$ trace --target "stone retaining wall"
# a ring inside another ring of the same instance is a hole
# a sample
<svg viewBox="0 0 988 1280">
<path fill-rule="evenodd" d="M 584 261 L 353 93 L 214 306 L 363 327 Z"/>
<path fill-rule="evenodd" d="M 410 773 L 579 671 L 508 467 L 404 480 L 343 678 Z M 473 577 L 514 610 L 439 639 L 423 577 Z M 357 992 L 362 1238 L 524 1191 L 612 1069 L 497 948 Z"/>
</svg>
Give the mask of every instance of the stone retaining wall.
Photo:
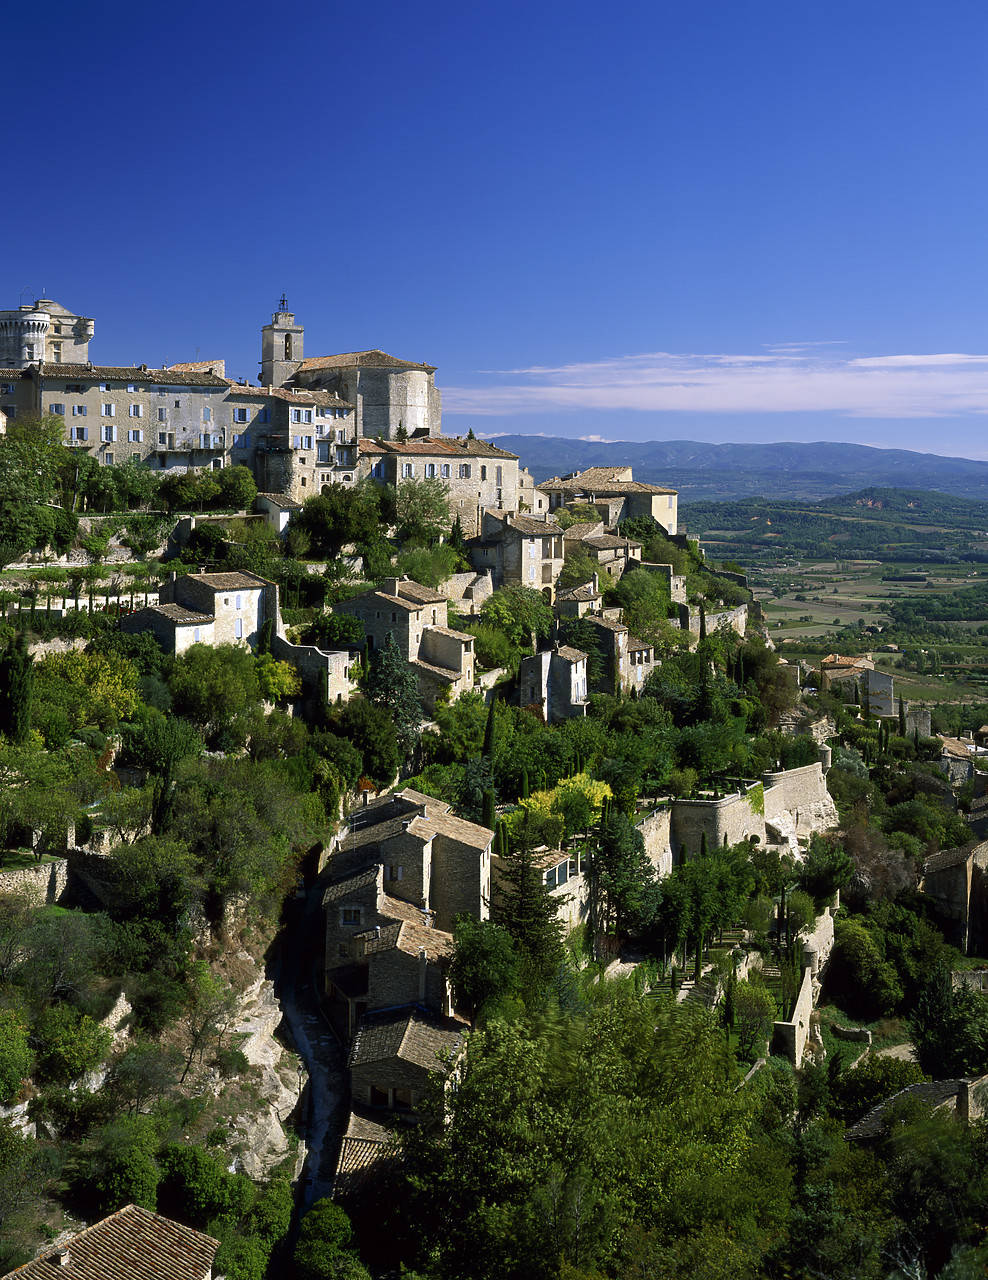
<svg viewBox="0 0 988 1280">
<path fill-rule="evenodd" d="M 814 1000 L 814 983 L 811 968 L 806 966 L 792 1017 L 789 1021 L 776 1021 L 773 1026 L 772 1051 L 787 1056 L 797 1069 L 801 1066 L 809 1033 L 810 1023 Z"/>
<path fill-rule="evenodd" d="M 24 868 L 0 872 L 0 894 L 15 894 L 25 896 L 38 906 L 57 904 L 67 889 L 68 873 L 66 859 L 60 858 L 55 860 Z"/>
</svg>

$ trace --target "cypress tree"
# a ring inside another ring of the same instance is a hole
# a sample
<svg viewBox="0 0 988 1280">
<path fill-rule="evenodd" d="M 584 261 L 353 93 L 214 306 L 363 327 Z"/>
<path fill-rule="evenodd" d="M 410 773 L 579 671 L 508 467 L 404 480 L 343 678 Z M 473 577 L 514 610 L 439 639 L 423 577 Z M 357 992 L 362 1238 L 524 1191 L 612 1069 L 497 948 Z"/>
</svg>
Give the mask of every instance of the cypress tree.
<svg viewBox="0 0 988 1280">
<path fill-rule="evenodd" d="M 482 825 L 493 831 L 496 824 L 495 797 L 493 790 L 488 789 L 483 792 Z"/>
<path fill-rule="evenodd" d="M 900 695 L 898 701 L 898 732 L 900 737 L 905 737 L 907 732 L 906 711 L 903 697 Z"/>
<path fill-rule="evenodd" d="M 528 799 L 530 795 L 530 781 L 527 767 L 522 769 L 520 799 Z"/>
<path fill-rule="evenodd" d="M 701 859 L 708 857 L 708 844 L 706 831 L 701 832 L 700 849 L 700 855 Z"/>
<path fill-rule="evenodd" d="M 495 737 L 495 700 L 492 698 L 489 708 L 485 729 L 481 756 L 489 762 L 492 760 L 493 749 Z"/>
<path fill-rule="evenodd" d="M 706 621 L 705 608 L 702 603 L 700 606 L 699 631 L 699 640 L 705 640 L 707 637 L 707 630 Z"/>
<path fill-rule="evenodd" d="M 527 813 L 520 847 L 507 853 L 502 862 L 499 895 L 493 919 L 510 933 L 517 943 L 526 972 L 525 985 L 529 999 L 540 997 L 556 973 L 564 957 L 563 926 L 557 915 L 557 904 L 531 851 Z"/>
<path fill-rule="evenodd" d="M 7 646 L 0 657 L 0 730 L 10 741 L 18 743 L 25 741 L 30 728 L 33 687 L 33 658 L 28 651 L 25 635 L 21 631 L 14 642 Z"/>
<path fill-rule="evenodd" d="M 919 755 L 919 730 L 917 725 L 914 729 L 914 752 L 917 759 Z"/>
</svg>

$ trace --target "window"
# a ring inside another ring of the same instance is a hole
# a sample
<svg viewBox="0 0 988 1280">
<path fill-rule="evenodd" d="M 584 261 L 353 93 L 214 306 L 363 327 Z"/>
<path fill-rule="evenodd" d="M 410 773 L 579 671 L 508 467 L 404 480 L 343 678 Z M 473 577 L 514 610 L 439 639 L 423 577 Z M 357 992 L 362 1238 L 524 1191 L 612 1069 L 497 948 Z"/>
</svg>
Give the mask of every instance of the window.
<svg viewBox="0 0 988 1280">
<path fill-rule="evenodd" d="M 83 405 L 73 405 L 72 410 L 72 416 L 87 416 L 87 406 Z"/>
<path fill-rule="evenodd" d="M 158 432 L 158 444 L 162 447 L 166 446 L 167 438 L 165 432 Z"/>
<path fill-rule="evenodd" d="M 403 865 L 390 865 L 388 869 L 388 877 L 389 881 L 400 882 L 403 878 Z"/>
<path fill-rule="evenodd" d="M 480 469 L 480 478 L 483 482 L 487 480 L 487 467 L 483 464 Z"/>
<path fill-rule="evenodd" d="M 529 579 L 533 581 L 535 580 L 536 572 L 534 565 L 529 567 Z"/>
<path fill-rule="evenodd" d="M 471 464 L 460 464 L 459 469 L 459 478 L 464 479 L 471 479 Z"/>
<path fill-rule="evenodd" d="M 2 384 L 0 387 L 0 394 L 5 395 L 14 395 L 14 388 L 13 384 Z"/>
<path fill-rule="evenodd" d="M 302 423 L 311 424 L 313 420 L 312 410 L 308 409 L 302 411 Z"/>
<path fill-rule="evenodd" d="M 84 392 L 84 388 L 82 384 L 72 383 L 74 384 L 66 384 L 65 391 L 68 393 L 82 394 Z"/>
<path fill-rule="evenodd" d="M 264 423 L 270 423 L 270 408 L 263 408 L 259 410 L 257 417 L 259 422 Z M 244 421 L 246 421 L 245 417 Z"/>
<path fill-rule="evenodd" d="M 496 466 L 496 485 L 501 488 L 503 481 L 503 470 L 502 466 Z"/>
<path fill-rule="evenodd" d="M 402 464 L 402 478 L 411 478 L 414 474 L 414 464 L 406 462 Z"/>
<path fill-rule="evenodd" d="M 178 399 L 173 402 L 174 403 L 174 407 L 175 409 L 179 409 L 181 407 L 181 403 Z"/>
<path fill-rule="evenodd" d="M 208 449 L 210 446 L 211 437 L 208 433 L 200 434 L 200 448 L 204 449 Z"/>
<path fill-rule="evenodd" d="M 311 435 L 302 437 L 302 447 L 310 451 L 313 447 L 314 438 Z"/>
<path fill-rule="evenodd" d="M 412 1096 L 410 1091 L 402 1089 L 393 1089 L 393 1105 L 395 1109 L 402 1110 L 412 1110 Z"/>
<path fill-rule="evenodd" d="M 204 423 L 208 423 L 212 421 L 212 409 L 208 406 L 203 408 L 202 418 Z"/>
<path fill-rule="evenodd" d="M 382 462 L 377 462 L 372 469 L 372 475 L 377 479 L 383 478 L 384 474 L 384 468 Z"/>
<path fill-rule="evenodd" d="M 84 427 L 74 427 L 70 429 L 70 439 L 77 441 L 88 441 L 88 428 Z"/>
<path fill-rule="evenodd" d="M 103 442 L 107 443 L 116 441 L 116 426 L 107 424 L 102 426 L 101 431 L 101 438 Z"/>
<path fill-rule="evenodd" d="M 343 907 L 341 915 L 341 920 L 343 924 L 360 924 L 361 914 L 360 908 L 351 908 Z"/>
<path fill-rule="evenodd" d="M 105 382 L 100 382 L 99 389 L 101 392 L 105 392 L 111 389 L 109 383 Z"/>
<path fill-rule="evenodd" d="M 62 328 L 60 324 L 54 324 L 51 331 L 55 334 L 61 334 Z"/>
<path fill-rule="evenodd" d="M 49 405 L 49 412 L 55 415 L 61 416 L 65 416 L 65 405 L 62 403 L 54 403 Z"/>
<path fill-rule="evenodd" d="M 369 1093 L 370 1101 L 370 1105 L 376 1107 L 388 1107 L 388 1091 L 371 1084 Z"/>
<path fill-rule="evenodd" d="M 235 620 L 235 639 L 243 639 L 243 621 L 240 617 Z"/>
<path fill-rule="evenodd" d="M 132 383 L 128 383 L 126 388 L 128 392 L 132 393 L 136 391 L 136 385 Z"/>
<path fill-rule="evenodd" d="M 292 438 L 292 448 L 301 448 L 301 436 L 295 434 Z"/>
<path fill-rule="evenodd" d="M 168 394 L 168 387 L 160 387 L 158 390 L 158 396 L 164 396 Z"/>
<path fill-rule="evenodd" d="M 110 466 L 114 464 L 114 455 L 111 451 L 104 454 L 102 461 L 104 465 Z"/>
<path fill-rule="evenodd" d="M 134 403 L 129 406 L 129 415 L 133 418 L 143 418 L 143 405 Z"/>
<path fill-rule="evenodd" d="M 54 363 L 62 363 L 62 343 L 54 343 L 52 346 L 52 359 Z"/>
<path fill-rule="evenodd" d="M 235 606 L 239 611 L 242 607 L 242 598 L 239 594 L 235 598 Z"/>
<path fill-rule="evenodd" d="M 200 630 L 199 626 L 194 628 L 193 637 L 195 643 L 199 643 L 201 638 L 200 634 Z"/>
<path fill-rule="evenodd" d="M 157 417 L 159 422 L 163 422 L 167 421 L 167 410 L 164 408 L 159 408 L 157 411 Z"/>
<path fill-rule="evenodd" d="M 248 407 L 235 407 L 233 410 L 233 421 L 236 423 L 247 423 L 249 419 Z M 262 421 L 267 419 L 262 416 Z"/>
<path fill-rule="evenodd" d="M 427 463 L 425 466 L 425 478 L 435 478 L 436 474 L 436 467 L 434 463 Z"/>
<path fill-rule="evenodd" d="M 128 442 L 133 443 L 143 443 L 143 431 L 140 429 L 132 429 L 128 431 Z"/>
<path fill-rule="evenodd" d="M 441 478 L 447 479 L 450 478 L 451 471 L 450 464 L 441 464 L 440 473 Z"/>
<path fill-rule="evenodd" d="M 17 416 L 17 408 L 13 405 L 5 407 L 4 411 L 9 421 Z"/>
<path fill-rule="evenodd" d="M 297 424 L 302 422 L 301 410 L 297 409 L 291 409 L 291 422 Z"/>
<path fill-rule="evenodd" d="M 248 433 L 233 434 L 233 446 L 240 448 L 248 448 Z"/>
<path fill-rule="evenodd" d="M 115 405 L 111 403 L 104 403 L 101 408 L 102 416 L 107 417 L 115 417 Z"/>
</svg>

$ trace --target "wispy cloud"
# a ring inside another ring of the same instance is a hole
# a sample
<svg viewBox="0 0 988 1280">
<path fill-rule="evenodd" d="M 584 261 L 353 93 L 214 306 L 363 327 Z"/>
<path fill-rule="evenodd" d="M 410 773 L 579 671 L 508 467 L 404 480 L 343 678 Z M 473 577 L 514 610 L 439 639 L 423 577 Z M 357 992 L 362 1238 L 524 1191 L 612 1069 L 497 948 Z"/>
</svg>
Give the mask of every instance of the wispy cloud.
<svg viewBox="0 0 988 1280">
<path fill-rule="evenodd" d="M 443 391 L 446 412 L 496 416 L 559 410 L 634 410 L 652 412 L 747 413 L 823 412 L 861 418 L 936 418 L 988 413 L 988 355 L 958 353 L 843 357 L 825 349 L 842 343 L 782 343 L 756 354 L 681 354 L 655 352 L 556 366 L 541 366 L 486 373 L 485 385 L 452 387 Z"/>
</svg>

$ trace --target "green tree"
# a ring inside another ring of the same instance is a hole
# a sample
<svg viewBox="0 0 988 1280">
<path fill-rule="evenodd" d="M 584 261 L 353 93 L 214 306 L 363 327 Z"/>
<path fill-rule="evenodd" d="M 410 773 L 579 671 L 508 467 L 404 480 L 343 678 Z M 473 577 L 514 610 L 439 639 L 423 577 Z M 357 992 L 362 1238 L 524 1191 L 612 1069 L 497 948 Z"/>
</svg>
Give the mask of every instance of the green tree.
<svg viewBox="0 0 988 1280">
<path fill-rule="evenodd" d="M 16 1009 L 0 1009 L 0 1101 L 7 1105 L 14 1100 L 23 1082 L 32 1073 L 34 1058 L 29 1044 L 28 1027 Z"/>
<path fill-rule="evenodd" d="M 408 479 L 400 481 L 396 489 L 395 502 L 399 537 L 402 542 L 428 543 L 450 527 L 449 487 L 439 478 L 427 478 L 422 480 Z"/>
<path fill-rule="evenodd" d="M 540 592 L 534 589 L 513 584 L 501 588 L 486 600 L 480 610 L 483 621 L 503 632 L 514 646 L 523 647 L 530 645 L 532 636 L 541 637 L 549 636 L 553 623 L 553 612 Z"/>
<path fill-rule="evenodd" d="M 252 473 L 248 467 L 242 466 L 225 467 L 214 475 L 219 488 L 219 500 L 222 505 L 250 511 L 257 496 L 257 486 Z"/>
<path fill-rule="evenodd" d="M 853 861 L 844 850 L 842 845 L 814 834 L 811 838 L 806 855 L 799 868 L 798 885 L 813 898 L 818 913 L 833 901 L 836 893 L 850 882 L 855 870 Z"/>
<path fill-rule="evenodd" d="M 734 991 L 734 1003 L 735 1025 L 738 1037 L 738 1050 L 741 1057 L 748 1059 L 763 1048 L 776 1016 L 776 1003 L 770 992 L 760 984 L 744 979 L 736 983 Z"/>
<path fill-rule="evenodd" d="M 457 1008 L 461 1009 L 472 1021 L 485 1020 L 497 1013 L 516 989 L 519 976 L 519 960 L 511 936 L 506 929 L 490 921 L 480 921 L 468 916 L 460 916 L 454 924 L 455 947 L 449 972 Z"/>
<path fill-rule="evenodd" d="M 355 698 L 331 712 L 330 727 L 333 733 L 350 742 L 360 755 L 362 773 L 382 788 L 393 781 L 403 763 L 404 753 L 399 747 L 395 724 L 386 709 L 361 698 Z"/>
<path fill-rule="evenodd" d="M 410 753 L 416 739 L 421 716 L 416 677 L 409 664 L 403 657 L 390 631 L 383 646 L 374 653 L 369 674 L 364 683 L 364 693 L 371 703 L 387 712 L 395 728 L 399 745 L 406 755 Z"/>
<path fill-rule="evenodd" d="M 33 657 L 28 651 L 24 632 L 20 632 L 15 640 L 0 653 L 0 732 L 13 742 L 18 743 L 24 742 L 30 729 L 33 691 Z"/>
<path fill-rule="evenodd" d="M 293 1263 L 298 1280 L 322 1280 L 339 1275 L 352 1276 L 357 1280 L 357 1273 L 343 1269 L 346 1263 L 355 1259 L 352 1227 L 345 1211 L 333 1200 L 326 1198 L 316 1201 L 302 1220 L 293 1257 Z"/>
<path fill-rule="evenodd" d="M 176 712 L 213 735 L 231 722 L 236 715 L 260 700 L 260 692 L 253 655 L 243 646 L 228 644 L 213 646 L 195 644 L 175 659 L 169 682 Z"/>
<path fill-rule="evenodd" d="M 70 1005 L 60 1002 L 45 1009 L 36 1021 L 32 1033 L 37 1056 L 37 1073 L 41 1080 L 59 1084 L 67 1084 L 94 1070 L 103 1062 L 112 1044 L 112 1033 L 85 1014 L 81 1014 Z"/>
<path fill-rule="evenodd" d="M 564 957 L 563 927 L 557 915 L 558 905 L 532 852 L 526 823 L 516 848 L 508 850 L 502 857 L 498 875 L 498 890 L 493 918 L 515 941 L 522 964 L 522 985 L 529 999 L 540 997 L 556 973 Z"/>
</svg>

